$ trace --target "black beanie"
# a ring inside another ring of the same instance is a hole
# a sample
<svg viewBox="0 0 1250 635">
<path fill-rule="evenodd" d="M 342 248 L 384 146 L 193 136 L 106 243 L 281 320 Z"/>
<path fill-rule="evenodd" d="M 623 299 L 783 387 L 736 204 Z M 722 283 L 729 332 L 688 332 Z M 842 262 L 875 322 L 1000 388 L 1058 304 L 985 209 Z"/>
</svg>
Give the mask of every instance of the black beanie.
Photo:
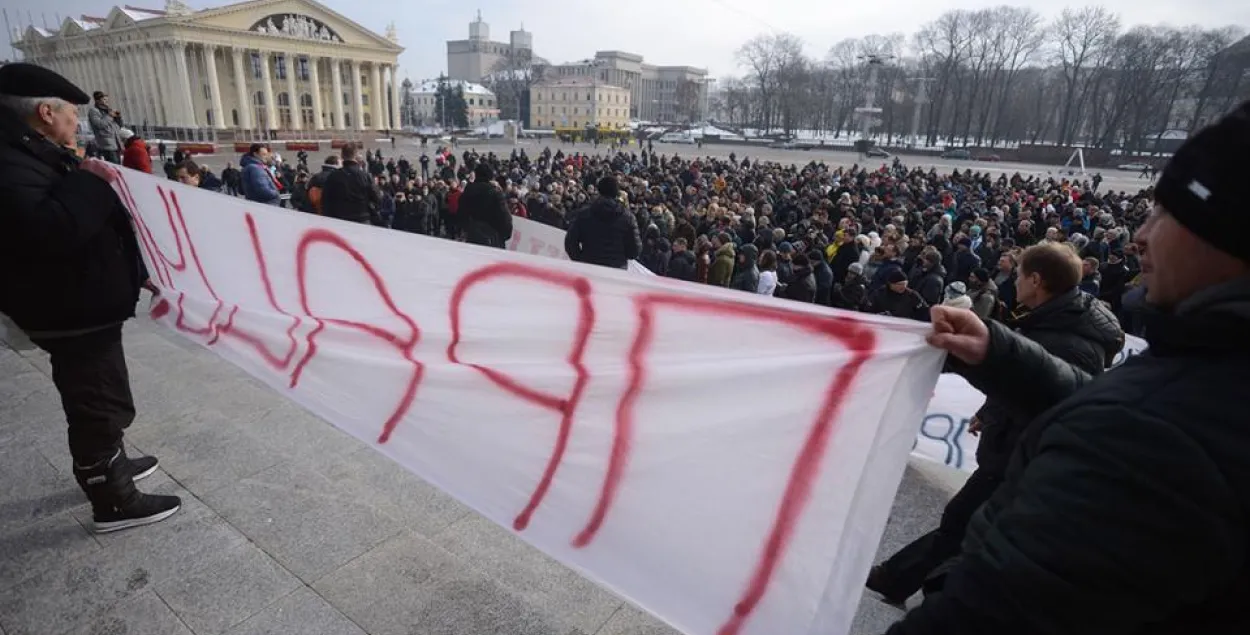
<svg viewBox="0 0 1250 635">
<path fill-rule="evenodd" d="M 609 175 L 601 178 L 597 184 L 597 188 L 600 194 L 605 197 L 615 199 L 619 197 L 619 184 L 614 176 Z"/>
<path fill-rule="evenodd" d="M 477 165 L 474 169 L 475 180 L 479 182 L 484 182 L 489 181 L 494 178 L 494 170 L 487 164 L 483 162 Z"/>
<path fill-rule="evenodd" d="M 1250 231 L 1250 206 L 1244 197 L 1244 182 L 1250 170 L 1250 102 L 1246 102 L 1216 123 L 1200 131 L 1184 143 L 1165 167 L 1155 191 L 1155 199 L 1179 222 L 1196 235 L 1223 251 L 1250 263 L 1250 243 L 1245 237 Z"/>
</svg>

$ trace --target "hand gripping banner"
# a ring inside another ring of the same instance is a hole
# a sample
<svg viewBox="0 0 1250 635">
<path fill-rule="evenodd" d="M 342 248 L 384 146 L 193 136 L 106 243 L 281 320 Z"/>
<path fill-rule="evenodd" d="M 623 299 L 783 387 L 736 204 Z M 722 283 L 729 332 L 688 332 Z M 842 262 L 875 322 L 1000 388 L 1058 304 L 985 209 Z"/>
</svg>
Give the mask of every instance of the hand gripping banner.
<svg viewBox="0 0 1250 635">
<path fill-rule="evenodd" d="M 152 280 L 162 291 L 150 309 L 152 319 L 214 352 L 577 571 L 689 634 L 834 635 L 848 632 L 915 435 L 940 369 L 942 354 L 923 343 L 927 325 L 854 314 L 515 252 L 487 249 L 257 205 L 120 168 L 113 183 L 130 209 Z"/>
</svg>

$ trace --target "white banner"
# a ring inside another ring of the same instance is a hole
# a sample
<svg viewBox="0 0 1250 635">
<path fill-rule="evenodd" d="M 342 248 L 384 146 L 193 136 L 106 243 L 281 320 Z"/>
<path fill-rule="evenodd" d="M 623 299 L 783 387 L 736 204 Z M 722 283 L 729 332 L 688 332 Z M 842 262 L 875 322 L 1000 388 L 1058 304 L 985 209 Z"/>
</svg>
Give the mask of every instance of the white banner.
<svg viewBox="0 0 1250 635">
<path fill-rule="evenodd" d="M 505 245 L 508 250 L 566 260 L 570 260 L 564 245 L 566 231 L 535 221 L 513 216 L 513 235 Z M 631 260 L 628 264 L 628 270 L 634 273 L 645 275 L 656 275 L 636 260 Z"/>
<path fill-rule="evenodd" d="M 210 349 L 556 558 L 690 634 L 841 635 L 850 627 L 926 402 L 944 357 L 923 342 L 928 325 L 847 313 L 704 286 L 463 244 L 349 223 L 253 204 L 122 169 L 115 184 L 133 211 L 145 257 L 162 294 L 150 313 L 155 320 Z"/>
<path fill-rule="evenodd" d="M 970 433 L 968 429 L 972 418 L 985 402 L 985 395 L 971 386 L 966 380 L 954 374 L 942 374 L 940 378 L 917 437 L 913 455 L 943 463 L 967 472 L 975 471 L 977 466 L 976 455 L 979 437 Z M 1113 362 L 1112 368 L 1124 363 L 1127 359 L 1143 352 L 1148 346 L 1144 339 L 1128 335 L 1124 347 Z"/>
</svg>

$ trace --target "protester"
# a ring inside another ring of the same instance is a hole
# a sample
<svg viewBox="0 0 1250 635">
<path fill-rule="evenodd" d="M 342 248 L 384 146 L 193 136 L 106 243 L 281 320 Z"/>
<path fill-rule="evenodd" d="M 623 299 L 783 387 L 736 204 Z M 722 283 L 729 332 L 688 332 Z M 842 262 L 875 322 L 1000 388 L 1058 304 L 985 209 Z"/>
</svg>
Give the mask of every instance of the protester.
<svg viewBox="0 0 1250 635">
<path fill-rule="evenodd" d="M 714 249 L 715 259 L 710 268 L 708 275 L 708 284 L 715 286 L 729 287 L 732 279 L 735 262 L 735 249 L 729 234 L 722 232 L 712 238 L 712 248 Z"/>
<path fill-rule="evenodd" d="M 5 204 L 0 218 L 0 307 L 49 357 L 51 372 L 66 417 L 74 477 L 92 505 L 92 531 L 107 532 L 158 522 L 179 511 L 180 498 L 139 493 L 133 482 L 152 474 L 158 466 L 155 457 L 128 457 L 122 442 L 124 431 L 136 418 L 123 346 L 122 324 L 134 315 L 141 287 L 150 286 L 128 212 L 108 180 L 116 177 L 112 168 L 93 158 L 81 163 L 75 152 L 79 105 L 89 102 L 87 95 L 63 77 L 43 67 L 22 63 L 0 65 L 0 198 Z"/>
<path fill-rule="evenodd" d="M 689 251 L 687 242 L 684 237 L 678 237 L 673 241 L 672 252 L 669 262 L 667 275 L 675 279 L 691 282 L 696 281 L 697 269 L 698 267 L 694 253 Z M 775 282 L 775 271 L 773 278 Z"/>
<path fill-rule="evenodd" d="M 122 166 L 149 174 L 152 174 L 152 163 L 150 151 L 145 141 L 137 135 L 132 135 L 125 141 L 125 148 L 122 159 Z"/>
<path fill-rule="evenodd" d="M 341 167 L 330 172 L 325 179 L 321 197 L 323 212 L 325 216 L 347 221 L 382 226 L 382 221 L 379 212 L 381 200 L 381 195 L 365 168 L 359 155 L 359 148 L 357 144 L 349 143 L 341 148 Z"/>
<path fill-rule="evenodd" d="M 228 161 L 222 172 L 221 177 L 226 193 L 232 196 L 237 196 L 242 193 L 241 178 L 241 172 Z"/>
<path fill-rule="evenodd" d="M 730 286 L 734 289 L 751 292 L 758 292 L 761 273 L 757 265 L 758 251 L 754 244 L 745 244 L 737 251 L 737 261 Z"/>
<path fill-rule="evenodd" d="M 564 246 L 569 257 L 575 261 L 622 269 L 628 267 L 628 261 L 637 258 L 641 251 L 641 242 L 635 216 L 624 209 L 619 199 L 620 193 L 618 180 L 613 176 L 604 176 L 596 183 L 599 197 L 588 207 L 579 212 L 566 234 Z"/>
<path fill-rule="evenodd" d="M 886 279 L 886 285 L 872 292 L 868 298 L 866 311 L 871 313 L 920 320 L 925 319 L 925 315 L 928 305 L 918 293 L 908 287 L 907 278 L 901 269 L 895 269 L 889 273 Z"/>
<path fill-rule="evenodd" d="M 242 170 L 241 179 L 241 188 L 246 199 L 252 201 L 276 206 L 280 204 L 280 192 L 275 178 L 269 169 L 271 158 L 270 149 L 263 144 L 254 143 L 249 147 L 249 152 L 241 157 L 240 164 Z"/>
<path fill-rule="evenodd" d="M 95 91 L 93 95 L 94 104 L 88 111 L 88 120 L 93 136 L 97 152 L 101 158 L 111 163 L 118 164 L 122 163 L 120 153 L 126 140 L 121 133 L 123 126 L 120 114 L 110 106 L 109 96 L 101 91 Z"/>
<path fill-rule="evenodd" d="M 508 209 L 503 192 L 494 180 L 494 170 L 489 164 L 481 163 L 474 167 L 474 179 L 465 189 L 459 200 L 459 215 L 467 242 L 474 244 L 502 249 L 512 235 L 512 216 Z"/>
<path fill-rule="evenodd" d="M 759 264 L 759 278 L 756 293 L 767 296 L 773 296 L 778 286 L 776 268 L 777 261 L 775 252 L 768 250 L 761 253 Z"/>
</svg>

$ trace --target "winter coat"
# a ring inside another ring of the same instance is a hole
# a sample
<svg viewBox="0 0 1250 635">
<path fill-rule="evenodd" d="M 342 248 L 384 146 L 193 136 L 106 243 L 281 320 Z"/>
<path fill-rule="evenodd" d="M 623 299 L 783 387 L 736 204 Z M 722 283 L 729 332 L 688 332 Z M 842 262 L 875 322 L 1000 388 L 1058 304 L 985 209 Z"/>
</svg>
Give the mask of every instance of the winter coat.
<svg viewBox="0 0 1250 635">
<path fill-rule="evenodd" d="M 930 269 L 925 269 L 921 263 L 912 273 L 909 280 L 909 287 L 917 292 L 930 306 L 942 304 L 947 275 L 946 268 L 939 264 Z"/>
<path fill-rule="evenodd" d="M 756 291 L 759 295 L 774 296 L 778 285 L 777 276 L 775 270 L 767 270 L 759 272 L 759 282 Z"/>
<path fill-rule="evenodd" d="M 881 262 L 877 268 L 873 271 L 868 288 L 870 293 L 886 286 L 890 272 L 894 270 L 902 271 L 902 261 L 898 259 L 890 259 Z"/>
<path fill-rule="evenodd" d="M 677 253 L 673 253 L 669 260 L 668 267 L 667 276 L 671 278 L 688 281 L 695 281 L 697 266 L 695 255 L 688 250 Z"/>
<path fill-rule="evenodd" d="M 732 276 L 731 288 L 757 294 L 759 288 L 760 274 L 757 264 L 758 251 L 753 244 L 748 243 L 740 248 L 739 255 L 743 256 L 744 261 L 737 265 L 737 270 Z"/>
<path fill-rule="evenodd" d="M 716 250 L 714 262 L 712 263 L 708 277 L 708 284 L 716 286 L 729 287 L 732 280 L 732 276 L 735 264 L 735 252 L 732 243 L 726 243 Z"/>
<path fill-rule="evenodd" d="M 638 261 L 651 272 L 666 277 L 671 257 L 671 246 L 667 240 L 661 237 L 647 238 Z"/>
<path fill-rule="evenodd" d="M 889 635 L 981 634 L 986 633 L 1091 635 L 1110 633 L 1140 635 L 1236 634 L 1250 632 L 1250 614 L 1244 610 L 1250 575 L 1246 558 L 1250 525 L 1250 435 L 1244 407 L 1245 378 L 1250 369 L 1250 279 L 1244 277 L 1194 295 L 1172 312 L 1151 314 L 1147 330 L 1148 350 L 1096 378 L 1001 324 L 991 323 L 987 359 L 975 368 L 951 363 L 976 389 L 1018 406 L 1021 416 L 1031 421 L 1009 464 L 1004 482 L 969 521 L 961 555 L 946 569 L 943 592 L 929 596 L 888 631 Z"/>
<path fill-rule="evenodd" d="M 341 167 L 329 173 L 326 178 L 322 193 L 322 208 L 325 216 L 358 223 L 381 225 L 378 212 L 381 205 L 381 195 L 370 176 L 366 172 L 359 162 L 349 160 L 343 162 Z"/>
<path fill-rule="evenodd" d="M 978 289 L 971 289 L 968 294 L 973 304 L 972 309 L 981 319 L 990 319 L 996 315 L 998 302 L 998 290 L 993 280 L 987 280 L 984 286 Z"/>
<path fill-rule="evenodd" d="M 93 104 L 88 110 L 88 120 L 97 148 L 102 151 L 118 152 L 122 149 L 125 139 L 121 138 L 121 125 L 111 114 L 108 109 L 101 109 Z"/>
<path fill-rule="evenodd" d="M 503 192 L 490 181 L 475 181 L 468 184 L 459 198 L 458 209 L 459 221 L 465 231 L 467 243 L 503 249 L 512 236 L 513 226 L 512 214 L 508 211 Z"/>
<path fill-rule="evenodd" d="M 239 160 L 242 171 L 242 178 L 241 182 L 243 193 L 247 200 L 273 205 L 278 205 L 280 201 L 280 194 L 273 177 L 263 162 L 252 154 L 246 154 Z"/>
<path fill-rule="evenodd" d="M 0 311 L 8 315 L 19 327 L 31 334 L 79 330 L 114 325 L 134 316 L 141 285 L 147 277 L 127 210 L 108 182 L 78 167 L 78 156 L 42 137 L 7 109 L 0 109 L 0 202 L 0 287 Z"/>
<path fill-rule="evenodd" d="M 149 149 L 144 140 L 136 136 L 127 142 L 122 157 L 122 166 L 149 174 L 152 174 L 152 163 Z"/>
<path fill-rule="evenodd" d="M 834 283 L 834 277 L 831 269 L 821 258 L 817 257 L 814 261 L 813 268 L 817 292 L 815 302 L 823 306 L 830 306 L 832 290 Z"/>
<path fill-rule="evenodd" d="M 840 245 L 837 250 L 831 261 L 830 265 L 834 281 L 844 280 L 851 264 L 858 262 L 860 255 L 860 249 L 858 243 L 851 241 L 852 242 Z"/>
<path fill-rule="evenodd" d="M 841 284 L 836 287 L 833 299 L 833 307 L 856 311 L 864 310 L 867 296 L 866 284 L 863 277 L 859 275 L 850 276 Z"/>
<path fill-rule="evenodd" d="M 1106 306 L 1093 297 L 1074 289 L 1008 322 L 1009 327 L 1038 344 L 1049 353 L 1082 369 L 1085 373 L 1096 375 L 1109 365 L 1123 346 L 1124 334 L 1117 319 Z M 977 453 L 978 467 L 1001 475 L 1008 460 L 1029 419 L 1012 408 L 1013 404 L 989 397 L 977 414 L 983 426 Z"/>
<path fill-rule="evenodd" d="M 865 311 L 870 313 L 926 321 L 928 317 L 928 304 L 913 289 L 906 289 L 900 293 L 896 293 L 888 286 L 884 286 L 870 293 Z"/>
<path fill-rule="evenodd" d="M 626 268 L 629 260 L 635 259 L 640 255 L 642 247 L 635 216 L 623 207 L 619 201 L 601 196 L 578 213 L 568 229 L 565 238 L 565 248 L 570 258 L 575 261 L 621 269 Z"/>
<path fill-rule="evenodd" d="M 1096 271 L 1083 277 L 1079 285 L 1080 290 L 1095 297 L 1099 297 L 1101 289 L 1101 274 Z"/>
<path fill-rule="evenodd" d="M 815 302 L 817 295 L 817 283 L 812 267 L 808 266 L 795 266 L 794 275 L 790 283 L 785 288 L 785 297 L 792 300 L 809 303 Z"/>
</svg>

